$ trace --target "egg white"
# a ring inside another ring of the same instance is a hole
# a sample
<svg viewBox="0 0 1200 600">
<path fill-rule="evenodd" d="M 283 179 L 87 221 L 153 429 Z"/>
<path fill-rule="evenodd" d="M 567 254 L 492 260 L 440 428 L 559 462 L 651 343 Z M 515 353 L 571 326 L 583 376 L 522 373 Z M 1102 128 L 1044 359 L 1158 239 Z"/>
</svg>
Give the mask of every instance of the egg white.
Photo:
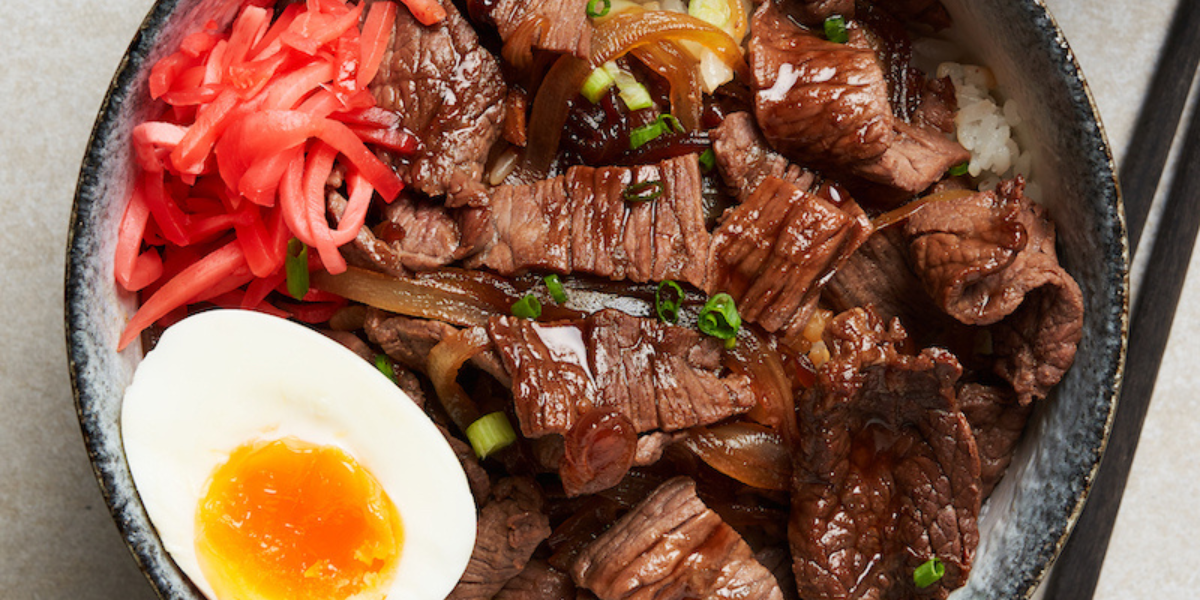
<svg viewBox="0 0 1200 600">
<path fill-rule="evenodd" d="M 122 403 L 121 423 L 123 443 L 137 491 L 165 547 L 177 564 L 208 597 L 217 598 L 199 566 L 194 546 L 196 509 L 211 473 L 238 447 L 254 440 L 271 440 L 291 436 L 313 443 L 341 447 L 377 479 L 397 508 L 404 530 L 403 546 L 389 598 L 443 600 L 465 570 L 473 547 L 476 528 L 475 504 L 461 465 L 436 427 L 411 399 L 371 365 L 332 340 L 287 320 L 249 311 L 215 310 L 194 315 L 168 328 L 157 345 L 139 365 Z"/>
</svg>

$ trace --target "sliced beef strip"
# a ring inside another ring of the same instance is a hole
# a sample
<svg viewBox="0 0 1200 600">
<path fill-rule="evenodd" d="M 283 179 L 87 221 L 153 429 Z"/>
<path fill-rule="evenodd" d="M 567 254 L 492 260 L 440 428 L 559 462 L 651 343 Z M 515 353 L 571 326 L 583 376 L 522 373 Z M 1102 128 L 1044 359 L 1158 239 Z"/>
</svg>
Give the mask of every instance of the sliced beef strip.
<svg viewBox="0 0 1200 600">
<path fill-rule="evenodd" d="M 496 0 L 491 6 L 485 18 L 495 25 L 502 39 L 506 42 L 524 29 L 534 27 L 541 32 L 533 36 L 533 47 L 587 59 L 590 51 L 593 29 L 586 13 L 587 0 Z"/>
<path fill-rule="evenodd" d="M 615 412 L 630 422 L 637 433 L 659 430 L 670 432 L 711 423 L 748 411 L 757 402 L 748 376 L 724 373 L 722 342 L 690 328 L 670 326 L 653 319 L 634 317 L 608 308 L 579 321 L 542 324 L 513 317 L 493 317 L 487 328 L 512 378 L 514 402 L 523 435 L 533 438 L 551 434 L 567 434 L 589 410 L 603 409 Z"/>
<path fill-rule="evenodd" d="M 1032 409 L 1032 404 L 1021 405 L 1011 389 L 975 383 L 969 383 L 958 386 L 958 402 L 971 427 L 980 456 L 983 497 L 988 497 L 1002 477 L 1011 461 L 1017 444 L 1021 438 Z"/>
<path fill-rule="evenodd" d="M 492 598 L 525 568 L 537 548 L 550 534 L 549 518 L 544 512 L 544 499 L 541 489 L 532 479 L 515 477 L 501 480 L 494 487 L 491 496 L 480 511 L 474 548 L 466 570 L 447 600 L 487 600 Z"/>
<path fill-rule="evenodd" d="M 726 185 L 733 190 L 739 202 L 745 202 L 766 178 L 774 176 L 810 192 L 817 180 L 816 174 L 792 163 L 769 146 L 754 121 L 754 117 L 746 112 L 737 112 L 727 116 L 718 127 L 709 132 L 717 165 Z"/>
<path fill-rule="evenodd" d="M 383 208 L 383 221 L 372 228 L 362 227 L 352 244 L 341 248 L 349 264 L 399 276 L 406 276 L 411 271 L 426 271 L 447 265 L 457 257 L 461 236 L 456 219 L 442 206 L 417 199 L 408 194 L 403 194 Z M 331 192 L 328 199 L 329 210 L 339 222 L 348 203 L 339 193 Z"/>
<path fill-rule="evenodd" d="M 645 166 L 595 168 L 583 166 L 572 167 L 565 175 L 528 185 L 502 185 L 495 189 L 487 212 L 471 214 L 465 239 L 473 254 L 466 263 L 469 268 L 484 267 L 508 276 L 531 269 L 587 273 L 618 280 L 641 282 L 674 279 L 702 287 L 710 236 L 705 228 L 703 196 L 697 156 L 692 154 Z M 625 201 L 624 194 L 631 185 L 661 181 L 661 195 L 653 201 Z"/>
<path fill-rule="evenodd" d="M 685 476 L 667 480 L 639 505 L 620 519 L 581 553 L 570 572 L 577 583 L 591 590 L 602 600 L 663 600 L 739 598 L 782 600 L 783 596 L 773 575 L 756 560 L 749 545 L 696 495 L 695 482 Z"/>
<path fill-rule="evenodd" d="M 969 154 L 962 146 L 945 138 L 941 132 L 907 123 L 894 117 L 887 78 L 862 26 L 852 22 L 848 29 L 849 43 L 837 44 L 790 21 L 774 0 L 762 3 L 754 15 L 748 47 L 757 120 L 767 140 L 787 157 L 802 164 L 837 170 L 910 193 L 920 192 L 939 179 L 949 167 L 969 159 Z"/>
<path fill-rule="evenodd" d="M 569 574 L 556 570 L 543 560 L 535 559 L 528 563 L 523 571 L 516 577 L 510 580 L 498 594 L 494 596 L 494 600 L 566 600 L 575 596 L 576 588 Z"/>
<path fill-rule="evenodd" d="M 956 359 L 943 349 L 930 348 L 913 357 L 897 350 L 905 341 L 904 331 L 895 320 L 888 328 L 868 309 L 858 308 L 834 317 L 825 334 L 833 357 L 819 369 L 817 382 L 799 402 L 800 443 L 793 449 L 794 473 L 789 539 L 800 596 L 809 600 L 840 599 L 943 598 L 966 581 L 979 538 L 977 524 L 981 500 L 980 459 L 970 426 L 955 402 L 955 383 L 962 371 Z M 928 588 L 915 588 L 912 575 L 918 566 L 935 556 L 945 565 L 945 577 Z"/>
<path fill-rule="evenodd" d="M 841 16 L 848 20 L 855 18 L 856 0 L 799 0 L 788 4 L 789 15 L 802 24 L 812 27 L 821 28 L 826 19 L 835 16 Z"/>
<path fill-rule="evenodd" d="M 1012 383 L 1023 403 L 1045 395 L 1073 363 L 1076 347 L 1082 335 L 1083 313 L 1082 293 L 1074 280 L 1059 264 L 1055 249 L 1055 230 L 1043 207 L 1028 200 L 1023 194 L 1024 180 L 1019 178 L 1001 183 L 995 191 L 969 193 L 927 205 L 911 217 L 905 227 L 914 268 L 932 298 L 946 312 L 964 324 L 992 325 L 997 359 L 995 371 Z"/>
<path fill-rule="evenodd" d="M 708 293 L 727 292 L 734 298 L 741 316 L 771 332 L 782 332 L 785 343 L 792 344 L 798 342 L 823 285 L 870 234 L 871 226 L 862 211 L 850 200 L 840 207 L 774 177 L 768 177 L 744 203 L 732 209 L 713 235 L 705 289 Z"/>
<path fill-rule="evenodd" d="M 370 307 L 364 321 L 364 329 L 370 341 L 380 346 L 388 356 L 409 368 L 424 372 L 429 352 L 446 337 L 458 329 L 454 326 L 440 321 L 414 318 L 391 314 L 379 309 Z M 491 375 L 504 385 L 510 384 L 508 373 L 494 350 L 485 350 L 469 359 L 472 365 Z"/>
<path fill-rule="evenodd" d="M 435 25 L 423 26 L 406 10 L 398 11 L 390 43 L 371 88 L 379 106 L 399 113 L 402 126 L 416 135 L 421 144 L 411 156 L 384 154 L 409 187 L 431 196 L 447 196 L 446 203 L 451 206 L 482 205 L 488 200 L 482 181 L 483 166 L 492 145 L 500 134 L 507 88 L 496 60 L 480 43 L 475 31 L 449 0 L 439 0 L 448 16 Z"/>
</svg>

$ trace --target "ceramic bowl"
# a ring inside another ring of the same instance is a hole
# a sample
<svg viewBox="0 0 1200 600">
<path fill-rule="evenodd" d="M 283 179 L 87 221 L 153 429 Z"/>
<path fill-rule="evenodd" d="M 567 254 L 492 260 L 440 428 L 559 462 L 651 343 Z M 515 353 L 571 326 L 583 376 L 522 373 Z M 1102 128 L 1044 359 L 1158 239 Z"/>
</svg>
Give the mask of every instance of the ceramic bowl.
<svg viewBox="0 0 1200 600">
<path fill-rule="evenodd" d="M 1054 560 L 1079 513 L 1093 479 L 1109 431 L 1122 368 L 1127 314 L 1127 249 L 1120 198 L 1108 146 L 1082 73 L 1054 20 L 1038 0 L 946 0 L 964 39 L 973 40 L 972 52 L 993 70 L 1008 95 L 1020 103 L 1025 121 L 1024 142 L 1039 156 L 1035 174 L 1054 220 L 1060 224 L 1058 243 L 1063 263 L 1082 286 L 1086 303 L 1085 329 L 1075 364 L 1058 388 L 1056 397 L 1039 406 L 1006 477 L 984 507 L 979 551 L 969 583 L 954 597 L 993 600 L 1029 597 Z M 117 227 L 134 174 L 129 139 L 131 128 L 150 112 L 146 81 L 150 67 L 190 29 L 210 19 L 228 23 L 238 6 L 236 0 L 160 0 L 152 9 L 120 65 L 97 120 L 81 170 L 72 217 L 66 287 L 66 314 L 70 365 L 79 419 L 91 461 L 109 508 L 133 555 L 163 598 L 202 598 L 165 552 L 139 500 L 122 449 L 118 420 L 122 396 L 142 352 L 136 343 L 121 353 L 114 351 L 118 335 L 135 308 L 135 299 L 115 288 L 112 259 Z"/>
</svg>

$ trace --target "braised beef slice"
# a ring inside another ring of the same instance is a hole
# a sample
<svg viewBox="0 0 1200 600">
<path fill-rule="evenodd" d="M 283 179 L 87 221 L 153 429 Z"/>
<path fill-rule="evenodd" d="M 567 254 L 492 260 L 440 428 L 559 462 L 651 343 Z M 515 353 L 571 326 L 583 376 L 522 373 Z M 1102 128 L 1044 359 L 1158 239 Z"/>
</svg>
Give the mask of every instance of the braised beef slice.
<svg viewBox="0 0 1200 600">
<path fill-rule="evenodd" d="M 958 402 L 971 427 L 980 456 L 983 497 L 989 496 L 1011 462 L 1016 446 L 1020 439 L 1032 410 L 1032 404 L 1023 405 L 1018 402 L 1012 390 L 1004 388 L 974 383 L 960 385 L 958 391 Z"/>
<path fill-rule="evenodd" d="M 502 185 L 494 190 L 488 211 L 469 216 L 467 243 L 475 254 L 467 262 L 468 268 L 484 267 L 508 276 L 531 269 L 587 273 L 615 279 L 641 282 L 671 279 L 702 286 L 710 236 L 705 228 L 701 182 L 697 157 L 693 154 L 642 167 L 572 167 L 565 175 L 528 185 Z M 661 195 L 650 201 L 626 201 L 625 192 L 634 184 L 647 184 L 641 193 L 651 195 L 661 187 Z"/>
<path fill-rule="evenodd" d="M 398 11 L 390 43 L 371 88 L 379 107 L 398 112 L 403 127 L 417 135 L 420 145 L 410 157 L 384 153 L 409 187 L 431 196 L 445 196 L 449 206 L 482 205 L 488 200 L 481 180 L 484 162 L 492 145 L 499 136 L 507 89 L 496 60 L 480 43 L 475 32 L 450 0 L 439 0 L 448 16 L 435 25 L 423 26 L 406 10 Z"/>
<path fill-rule="evenodd" d="M 909 237 L 912 263 L 929 294 L 944 311 L 963 323 L 992 326 L 997 373 L 1011 382 L 1023 404 L 1046 394 L 1071 365 L 1082 333 L 1083 315 L 1082 292 L 1072 277 L 1059 264 L 1055 249 L 1055 232 L 1044 208 L 1028 200 L 1023 194 L 1024 180 L 1019 178 L 1002 183 L 995 191 L 966 194 L 929 204 L 910 218 L 904 229 Z"/>
<path fill-rule="evenodd" d="M 802 164 L 837 170 L 910 193 L 917 193 L 939 179 L 949 167 L 969 159 L 969 153 L 957 143 L 946 139 L 940 131 L 912 125 L 894 116 L 886 75 L 863 27 L 854 21 L 848 26 L 849 42 L 842 44 L 829 41 L 817 33 L 798 26 L 772 0 L 763 3 L 754 15 L 748 46 L 757 120 L 767 140 L 787 157 Z"/>
<path fill-rule="evenodd" d="M 487 600 L 492 598 L 525 568 L 535 550 L 551 533 L 548 517 L 544 513 L 544 501 L 541 489 L 532 479 L 515 477 L 501 480 L 494 487 L 491 496 L 480 510 L 474 549 L 465 571 L 456 586 L 448 596 L 448 600 Z"/>
<path fill-rule="evenodd" d="M 945 77 L 937 79 L 932 79 L 926 84 L 919 104 L 913 117 L 913 123 L 931 129 L 936 129 L 946 133 L 953 133 L 955 129 L 955 115 L 958 109 L 957 99 L 954 86 L 949 77 Z"/>
<path fill-rule="evenodd" d="M 811 190 L 818 178 L 814 173 L 792 163 L 769 146 L 756 125 L 753 116 L 745 112 L 737 112 L 727 116 L 718 127 L 709 132 L 716 163 L 726 185 L 733 191 L 739 202 L 745 202 L 767 177 L 777 177 L 804 190 Z"/>
<path fill-rule="evenodd" d="M 533 438 L 551 434 L 567 434 L 585 414 L 596 408 L 614 411 L 629 420 L 637 434 L 655 430 L 674 431 L 716 422 L 751 409 L 756 401 L 749 379 L 743 375 L 722 373 L 722 342 L 689 328 L 671 326 L 652 319 L 634 317 L 608 308 L 579 321 L 542 324 L 513 317 L 493 317 L 487 327 L 511 376 L 516 413 L 524 436 Z"/>
<path fill-rule="evenodd" d="M 834 317 L 825 335 L 833 357 L 819 369 L 817 381 L 799 403 L 800 442 L 794 450 L 794 474 L 789 536 L 799 594 L 808 600 L 838 599 L 941 598 L 966 582 L 978 540 L 977 520 L 981 501 L 980 460 L 971 429 L 955 401 L 955 383 L 961 371 L 954 357 L 942 349 L 928 348 L 915 356 L 899 353 L 906 337 L 897 321 L 887 328 L 869 309 L 858 308 Z M 913 583 L 913 570 L 935 556 L 945 565 L 945 576 L 935 584 L 918 590 Z"/>
<path fill-rule="evenodd" d="M 509 581 L 493 600 L 565 600 L 574 597 L 576 590 L 575 585 L 568 574 L 553 568 L 545 560 L 535 559 L 528 563 L 523 571 L 517 576 Z"/>
<path fill-rule="evenodd" d="M 458 329 L 452 325 L 439 321 L 394 315 L 373 307 L 368 309 L 364 324 L 364 330 L 371 342 L 381 347 L 388 356 L 411 369 L 425 371 L 429 352 L 446 337 Z M 508 374 L 495 351 L 487 350 L 472 357 L 469 363 L 491 375 L 503 384 L 509 383 Z"/>
<path fill-rule="evenodd" d="M 465 474 L 473 497 L 477 499 L 487 498 L 491 490 L 491 481 L 488 474 L 481 465 L 478 458 L 470 444 L 452 435 L 445 427 L 437 426 L 440 431 L 462 466 Z"/>
<path fill-rule="evenodd" d="M 685 598 L 714 599 L 734 597 L 779 600 L 783 597 L 773 575 L 756 560 L 749 545 L 696 495 L 695 482 L 687 477 L 677 477 L 664 483 L 632 511 L 625 515 L 580 554 L 571 571 L 576 583 L 591 590 L 602 600 L 681 600 Z"/>
<path fill-rule="evenodd" d="M 855 18 L 856 0 L 799 0 L 788 4 L 788 14 L 804 25 L 821 28 L 826 19 L 836 16 L 841 16 L 848 20 Z"/>
<path fill-rule="evenodd" d="M 588 59 L 593 29 L 586 14 L 587 0 L 496 0 L 490 4 L 486 18 L 495 25 L 502 39 L 507 42 L 514 36 L 528 36 L 531 31 L 539 31 L 532 35 L 533 47 Z"/>
<path fill-rule="evenodd" d="M 726 292 L 733 297 L 742 318 L 758 324 L 768 331 L 781 333 L 786 344 L 798 341 L 814 307 L 821 288 L 871 232 L 871 225 L 861 210 L 851 200 L 839 206 L 775 177 L 768 177 L 744 203 L 730 210 L 714 234 L 704 289 L 711 294 Z"/>
<path fill-rule="evenodd" d="M 406 276 L 412 271 L 432 270 L 450 263 L 455 259 L 460 246 L 460 232 L 456 221 L 443 206 L 417 199 L 408 194 L 401 194 L 397 199 L 383 208 L 383 220 L 373 227 L 362 227 L 351 245 L 343 246 L 341 250 L 349 264 L 398 276 Z M 347 207 L 347 202 L 339 193 L 331 192 L 328 199 L 329 210 L 339 222 Z"/>
</svg>

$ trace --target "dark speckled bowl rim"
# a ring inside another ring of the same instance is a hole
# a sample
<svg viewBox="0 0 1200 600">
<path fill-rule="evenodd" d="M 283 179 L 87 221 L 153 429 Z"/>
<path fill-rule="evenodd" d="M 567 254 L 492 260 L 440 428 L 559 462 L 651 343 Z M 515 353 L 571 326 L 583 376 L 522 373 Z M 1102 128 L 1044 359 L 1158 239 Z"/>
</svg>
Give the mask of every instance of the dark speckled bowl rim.
<svg viewBox="0 0 1200 600">
<path fill-rule="evenodd" d="M 118 500 L 114 473 L 105 469 L 98 459 L 103 433 L 87 422 L 85 405 L 97 401 L 90 396 L 98 388 L 85 364 L 89 358 L 82 348 L 87 343 L 82 333 L 89 318 L 89 311 L 82 301 L 86 284 L 86 257 L 76 241 L 84 237 L 91 224 L 84 217 L 98 200 L 100 167 L 103 157 L 101 143 L 112 133 L 120 105 L 133 93 L 138 72 L 148 59 L 166 24 L 179 6 L 179 0 L 158 0 L 151 8 L 130 44 L 106 93 L 82 162 L 69 228 L 65 292 L 66 342 L 71 383 L 82 434 L 93 470 L 103 496 L 126 545 L 156 592 L 165 598 L 179 572 L 172 564 L 165 569 L 158 569 L 151 549 L 135 543 L 136 526 L 122 516 Z M 1099 186 L 1111 192 L 1113 201 L 1107 205 L 1116 230 L 1104 232 L 1118 241 L 1111 258 L 1119 261 L 1117 274 L 1121 307 L 1118 326 L 1121 336 L 1116 345 L 1104 346 L 1112 353 L 1101 363 L 1110 366 L 1102 378 L 1107 381 L 1108 411 L 1093 462 L 1083 477 L 1082 488 L 1052 548 L 1045 548 L 1039 560 L 1041 567 L 1027 583 L 1021 596 L 1031 598 L 1058 555 L 1075 524 L 1091 490 L 1102 455 L 1112 428 L 1124 368 L 1129 314 L 1129 253 L 1122 198 L 1115 174 L 1114 162 L 1092 93 L 1073 54 L 1058 25 L 1042 0 L 1018 0 L 1033 18 L 1043 39 L 1053 40 L 1050 59 L 1072 74 L 1078 89 L 1072 89 L 1073 108 L 1096 128 L 1088 141 L 1107 159 L 1096 175 Z"/>
</svg>

